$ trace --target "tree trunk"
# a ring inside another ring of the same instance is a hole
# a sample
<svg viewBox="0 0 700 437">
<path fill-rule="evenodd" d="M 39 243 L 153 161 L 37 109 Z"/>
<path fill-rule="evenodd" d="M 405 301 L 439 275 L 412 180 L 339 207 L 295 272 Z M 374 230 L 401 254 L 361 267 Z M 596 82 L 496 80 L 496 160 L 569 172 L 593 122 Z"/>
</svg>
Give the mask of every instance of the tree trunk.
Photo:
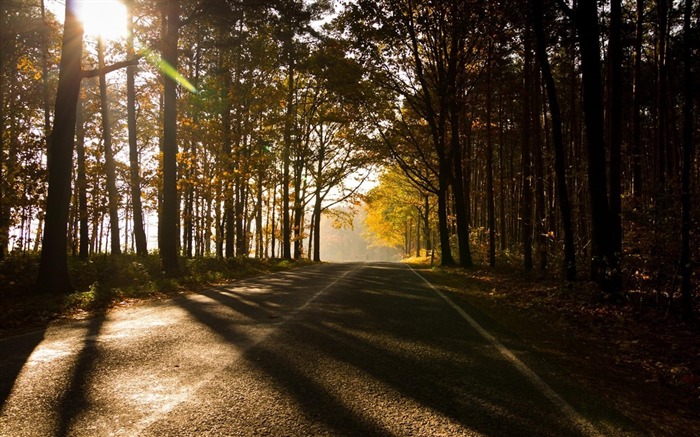
<svg viewBox="0 0 700 437">
<path fill-rule="evenodd" d="M 79 249 L 78 256 L 82 259 L 87 259 L 89 250 L 88 219 L 87 192 L 86 163 L 84 143 L 85 137 L 83 109 L 83 100 L 81 95 L 77 104 L 76 127 L 77 132 L 76 137 L 77 173 L 78 207 L 79 229 Z"/>
<path fill-rule="evenodd" d="M 64 28 L 59 78 L 55 108 L 54 124 L 50 141 L 52 158 L 48 167 L 48 190 L 42 247 L 36 289 L 39 293 L 66 293 L 74 290 L 68 275 L 67 258 L 67 224 L 71 192 L 71 176 L 77 104 L 82 76 L 81 67 L 83 29 L 74 11 L 74 0 L 66 0 Z"/>
<path fill-rule="evenodd" d="M 9 205 L 8 198 L 7 174 L 4 170 L 5 152 L 4 148 L 5 128 L 5 102 L 6 84 L 5 75 L 3 74 L 6 54 L 3 50 L 0 50 L 0 260 L 4 259 L 8 251 L 9 241 L 9 214 L 6 210 Z M 0 17 L 6 17 L 6 4 L 4 1 L 0 3 Z M 0 31 L 0 47 L 5 47 L 5 32 Z"/>
<path fill-rule="evenodd" d="M 41 0 L 41 5 L 42 27 L 41 31 L 42 35 L 42 87 L 44 126 L 44 132 L 47 150 L 47 158 L 50 147 L 49 143 L 50 137 L 50 102 L 48 76 L 48 65 L 49 47 L 48 34 L 49 30 L 45 12 L 45 1 Z"/>
<path fill-rule="evenodd" d="M 110 219 L 110 246 L 111 254 L 116 255 L 121 254 L 119 227 L 118 194 L 116 184 L 116 171 L 112 146 L 111 126 L 110 122 L 107 89 L 106 76 L 104 73 L 99 75 L 99 83 L 102 121 L 103 141 L 105 160 L 106 186 L 108 195 L 108 207 Z M 105 65 L 104 60 L 104 43 L 101 37 L 98 37 L 98 51 L 97 49 L 99 69 L 103 69 Z"/>
<path fill-rule="evenodd" d="M 236 179 L 235 219 L 236 243 L 236 256 L 241 257 L 247 255 L 247 245 L 245 227 L 245 210 L 247 194 L 246 184 L 240 174 Z"/>
<path fill-rule="evenodd" d="M 447 179 L 450 169 L 444 168 L 440 170 L 439 190 L 437 194 L 438 198 L 438 221 L 441 250 L 441 265 L 446 266 L 454 266 L 455 263 L 451 253 L 449 234 L 447 207 L 448 198 L 448 183 Z M 449 166 L 444 158 L 440 163 L 443 168 Z"/>
<path fill-rule="evenodd" d="M 294 102 L 295 89 L 294 91 L 295 72 L 293 56 L 293 44 L 291 30 L 288 30 L 289 34 L 285 43 L 286 47 L 287 65 L 287 90 L 283 140 L 283 153 L 282 162 L 283 168 L 282 189 L 282 242 L 283 252 L 282 257 L 285 259 L 291 259 L 291 237 L 292 233 L 290 215 L 290 175 L 289 171 L 292 142 L 292 130 L 294 126 L 294 119 L 295 115 Z"/>
<path fill-rule="evenodd" d="M 162 266 L 167 276 L 176 276 L 179 272 L 178 247 L 179 234 L 178 229 L 177 162 L 178 145 L 177 140 L 177 84 L 175 79 L 163 73 L 164 93 L 163 149 L 162 162 L 163 185 L 162 190 L 163 195 L 160 231 L 164 234 L 160 237 Z M 173 69 L 177 69 L 177 53 L 180 5 L 178 0 L 167 0 L 164 4 L 166 8 L 167 29 L 163 39 L 162 57 Z"/>
<path fill-rule="evenodd" d="M 429 198 L 428 194 L 424 194 L 424 202 L 423 231 L 425 242 L 426 256 L 433 250 L 431 237 L 430 220 L 429 214 L 430 210 Z"/>
<path fill-rule="evenodd" d="M 305 197 L 305 185 L 302 184 L 303 176 L 306 169 L 304 165 L 304 159 L 301 155 L 296 157 L 294 167 L 294 183 L 293 222 L 294 250 L 294 259 L 301 259 L 302 255 L 302 241 L 304 216 L 304 209 L 302 201 Z"/>
<path fill-rule="evenodd" d="M 610 213 L 611 219 L 610 228 L 614 253 L 619 264 L 622 258 L 622 246 L 623 232 L 622 228 L 621 155 L 623 120 L 623 79 L 622 14 L 621 0 L 611 0 L 611 15 L 609 49 L 609 69 L 610 73 L 609 96 L 609 110 L 608 125 L 610 146 L 609 150 L 610 168 Z"/>
<path fill-rule="evenodd" d="M 460 108 L 456 96 L 451 103 L 450 114 L 452 155 L 453 170 L 452 168 L 453 176 L 454 204 L 457 227 L 459 255 L 459 263 L 461 267 L 469 267 L 473 264 L 470 249 L 469 234 L 468 207 L 465 200 L 462 158 L 462 145 L 460 135 Z"/>
<path fill-rule="evenodd" d="M 583 100 L 588 158 L 588 181 L 591 212 L 592 236 L 592 252 L 591 279 L 598 284 L 604 292 L 616 294 L 620 289 L 620 272 L 610 230 L 611 218 L 607 194 L 605 145 L 604 140 L 604 124 L 603 91 L 601 72 L 597 0 L 581 0 L 577 8 L 576 19 L 581 55 L 581 66 L 583 86 Z"/>
<path fill-rule="evenodd" d="M 643 189 L 642 173 L 641 114 L 642 60 L 643 23 L 644 11 L 644 0 L 636 0 L 636 22 L 634 72 L 633 120 L 632 159 L 633 183 L 633 195 L 637 200 L 641 197 Z"/>
<path fill-rule="evenodd" d="M 546 42 L 544 28 L 542 20 L 542 0 L 532 0 L 534 29 L 536 37 L 536 50 L 547 92 L 552 122 L 552 128 L 555 157 L 555 172 L 557 183 L 557 193 L 562 221 L 564 236 L 564 263 L 565 277 L 567 281 L 575 281 L 577 276 L 573 230 L 570 203 L 566 179 L 566 158 L 563 140 L 561 114 L 555 85 L 546 51 Z"/>
<path fill-rule="evenodd" d="M 491 124 L 492 112 L 492 98 L 491 94 L 492 76 L 492 68 L 491 64 L 492 50 L 492 43 L 490 40 L 488 43 L 486 82 L 486 173 L 487 195 L 488 232 L 489 234 L 489 263 L 490 267 L 495 267 L 496 263 L 496 245 L 495 236 L 496 232 L 495 215 L 495 199 L 493 175 L 493 144 Z"/>
<path fill-rule="evenodd" d="M 321 132 L 320 139 L 321 145 L 320 147 L 316 172 L 317 170 L 315 199 L 313 215 L 313 237 L 314 241 L 313 252 L 313 260 L 320 263 L 320 231 L 322 200 L 322 185 L 323 187 L 322 175 L 325 158 L 325 144 L 323 144 L 323 135 Z"/>
<path fill-rule="evenodd" d="M 135 76 L 136 70 L 136 66 L 129 66 L 126 71 L 127 75 L 127 115 L 129 148 L 130 168 L 130 190 L 133 212 L 133 229 L 137 254 L 143 256 L 147 255 L 147 242 L 144 227 L 144 223 L 143 210 L 141 198 L 141 185 L 139 165 L 139 157 L 137 143 L 136 106 Z M 127 20 L 128 31 L 127 44 L 127 59 L 134 58 L 133 32 L 133 16 L 134 0 L 127 1 L 127 11 L 128 15 Z"/>
<path fill-rule="evenodd" d="M 531 79 L 532 69 L 531 64 L 532 60 L 531 37 L 528 25 L 524 32 L 524 54 L 523 107 L 523 119 L 521 128 L 522 134 L 522 169 L 523 177 L 522 200 L 522 210 L 521 214 L 522 224 L 522 232 L 524 263 L 524 271 L 529 272 L 533 269 L 532 252 L 532 224 L 531 220 L 532 216 L 531 163 L 531 140 L 530 136 L 531 116 Z"/>
<path fill-rule="evenodd" d="M 262 259 L 264 250 L 263 247 L 264 242 L 263 237 L 263 184 L 265 173 L 261 164 L 258 173 L 258 183 L 256 191 L 256 211 L 255 215 L 256 227 L 256 258 Z"/>
<path fill-rule="evenodd" d="M 683 44 L 684 70 L 684 100 L 683 113 L 684 117 L 683 130 L 683 156 L 681 202 L 682 208 L 682 226 L 681 230 L 682 248 L 680 261 L 682 280 L 681 286 L 682 306 L 682 311 L 685 318 L 690 320 L 693 311 L 691 278 L 692 274 L 691 253 L 690 249 L 691 239 L 691 173 L 693 162 L 694 149 L 693 138 L 693 106 L 692 43 L 691 26 L 692 0 L 686 0 L 684 11 Z"/>
<path fill-rule="evenodd" d="M 657 61 L 657 118 L 656 116 L 657 125 L 656 162 L 658 166 L 657 171 L 657 180 L 659 193 L 661 193 L 666 189 L 665 185 L 666 175 L 666 154 L 668 130 L 668 120 L 667 95 L 668 90 L 666 59 L 666 54 L 667 44 L 666 40 L 668 7 L 667 0 L 658 0 L 657 4 L 658 18 Z"/>
</svg>

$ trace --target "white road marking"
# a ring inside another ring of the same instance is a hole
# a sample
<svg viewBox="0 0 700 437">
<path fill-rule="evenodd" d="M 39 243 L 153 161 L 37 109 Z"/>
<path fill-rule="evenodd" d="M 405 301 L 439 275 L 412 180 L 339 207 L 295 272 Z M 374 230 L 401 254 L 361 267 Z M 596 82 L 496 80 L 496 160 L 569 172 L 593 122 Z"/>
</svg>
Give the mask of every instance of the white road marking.
<svg viewBox="0 0 700 437">
<path fill-rule="evenodd" d="M 406 266 L 424 282 L 438 295 L 448 304 L 485 339 L 491 343 L 499 352 L 506 359 L 544 395 L 559 408 L 569 421 L 576 425 L 584 435 L 594 437 L 603 436 L 590 421 L 579 413 L 532 370 L 518 358 L 505 346 L 486 330 L 473 318 L 436 287 L 409 265 Z"/>
</svg>

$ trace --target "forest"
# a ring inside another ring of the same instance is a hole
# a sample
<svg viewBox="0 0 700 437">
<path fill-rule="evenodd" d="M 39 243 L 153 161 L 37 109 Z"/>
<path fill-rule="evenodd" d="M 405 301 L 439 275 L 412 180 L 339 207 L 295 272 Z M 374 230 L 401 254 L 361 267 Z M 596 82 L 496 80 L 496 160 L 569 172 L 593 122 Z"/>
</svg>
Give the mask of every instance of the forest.
<svg viewBox="0 0 700 437">
<path fill-rule="evenodd" d="M 372 244 L 398 248 L 407 256 L 428 257 L 445 268 L 507 267 L 525 275 L 538 274 L 558 278 L 563 283 L 590 282 L 603 302 L 645 301 L 689 319 L 696 315 L 700 208 L 697 199 L 699 168 L 695 147 L 700 99 L 698 3 L 690 0 L 487 0 L 354 0 L 125 0 L 124 33 L 111 37 L 91 33 L 79 12 L 80 1 L 2 0 L 0 8 L 0 252 L 3 279 L 8 283 L 20 258 L 33 263 L 30 293 L 65 294 L 75 290 L 73 261 L 132 254 L 137 258 L 157 254 L 164 276 L 178 276 L 187 260 L 248 258 L 321 261 L 322 219 L 349 227 L 361 209 Z"/>
</svg>

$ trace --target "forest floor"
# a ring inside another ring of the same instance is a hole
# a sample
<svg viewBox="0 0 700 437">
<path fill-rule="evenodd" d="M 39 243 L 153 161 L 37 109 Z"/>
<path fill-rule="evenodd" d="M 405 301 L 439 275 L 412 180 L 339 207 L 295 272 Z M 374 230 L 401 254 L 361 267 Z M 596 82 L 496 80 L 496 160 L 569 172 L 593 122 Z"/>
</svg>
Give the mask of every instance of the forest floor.
<svg viewBox="0 0 700 437">
<path fill-rule="evenodd" d="M 211 257 L 186 259 L 180 258 L 180 276 L 166 277 L 161 270 L 157 253 L 142 257 L 132 254 L 94 256 L 87 261 L 69 257 L 69 269 L 75 289 L 72 293 L 60 295 L 38 295 L 33 290 L 38 268 L 38 254 L 7 257 L 0 265 L 0 334 L 0 338 L 47 326 L 51 321 L 83 319 L 102 314 L 114 308 L 136 305 L 141 302 L 170 298 L 178 294 L 192 292 L 242 279 L 311 264 L 308 260 L 293 261 L 277 259 L 232 258 L 222 259 Z"/>
<path fill-rule="evenodd" d="M 452 292 L 461 294 L 471 303 L 529 343 L 540 353 L 570 373 L 574 379 L 579 380 L 655 436 L 700 436 L 700 327 L 697 323 L 689 324 L 672 315 L 665 314 L 657 309 L 631 303 L 620 305 L 596 303 L 593 284 L 580 283 L 569 289 L 563 288 L 560 281 L 533 276 L 523 276 L 522 272 L 480 269 L 468 270 L 433 268 L 426 264 L 412 263 L 426 278 Z"/>
</svg>

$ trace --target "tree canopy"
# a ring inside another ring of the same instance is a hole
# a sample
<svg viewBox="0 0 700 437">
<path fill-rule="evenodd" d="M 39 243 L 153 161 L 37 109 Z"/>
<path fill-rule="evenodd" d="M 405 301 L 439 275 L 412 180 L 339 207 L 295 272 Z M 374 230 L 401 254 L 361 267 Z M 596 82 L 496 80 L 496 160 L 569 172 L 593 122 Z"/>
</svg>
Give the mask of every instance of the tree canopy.
<svg viewBox="0 0 700 437">
<path fill-rule="evenodd" d="M 37 290 L 55 294 L 72 290 L 67 259 L 106 253 L 159 251 L 165 273 L 177 276 L 182 257 L 323 258 L 321 221 L 324 216 L 363 202 L 371 235 L 384 244 L 401 248 L 407 255 L 433 253 L 444 266 L 500 265 L 514 259 L 523 272 L 552 272 L 567 281 L 591 279 L 605 298 L 622 301 L 632 292 L 656 293 L 691 314 L 697 302 L 695 288 L 698 206 L 693 200 L 698 181 L 697 138 L 699 6 L 692 1 L 494 0 L 393 0 L 344 2 L 287 0 L 160 0 L 126 1 L 129 36 L 102 41 L 84 32 L 70 0 L 56 17 L 41 0 L 2 1 L 0 20 L 0 258 L 28 252 L 41 253 Z"/>
</svg>

